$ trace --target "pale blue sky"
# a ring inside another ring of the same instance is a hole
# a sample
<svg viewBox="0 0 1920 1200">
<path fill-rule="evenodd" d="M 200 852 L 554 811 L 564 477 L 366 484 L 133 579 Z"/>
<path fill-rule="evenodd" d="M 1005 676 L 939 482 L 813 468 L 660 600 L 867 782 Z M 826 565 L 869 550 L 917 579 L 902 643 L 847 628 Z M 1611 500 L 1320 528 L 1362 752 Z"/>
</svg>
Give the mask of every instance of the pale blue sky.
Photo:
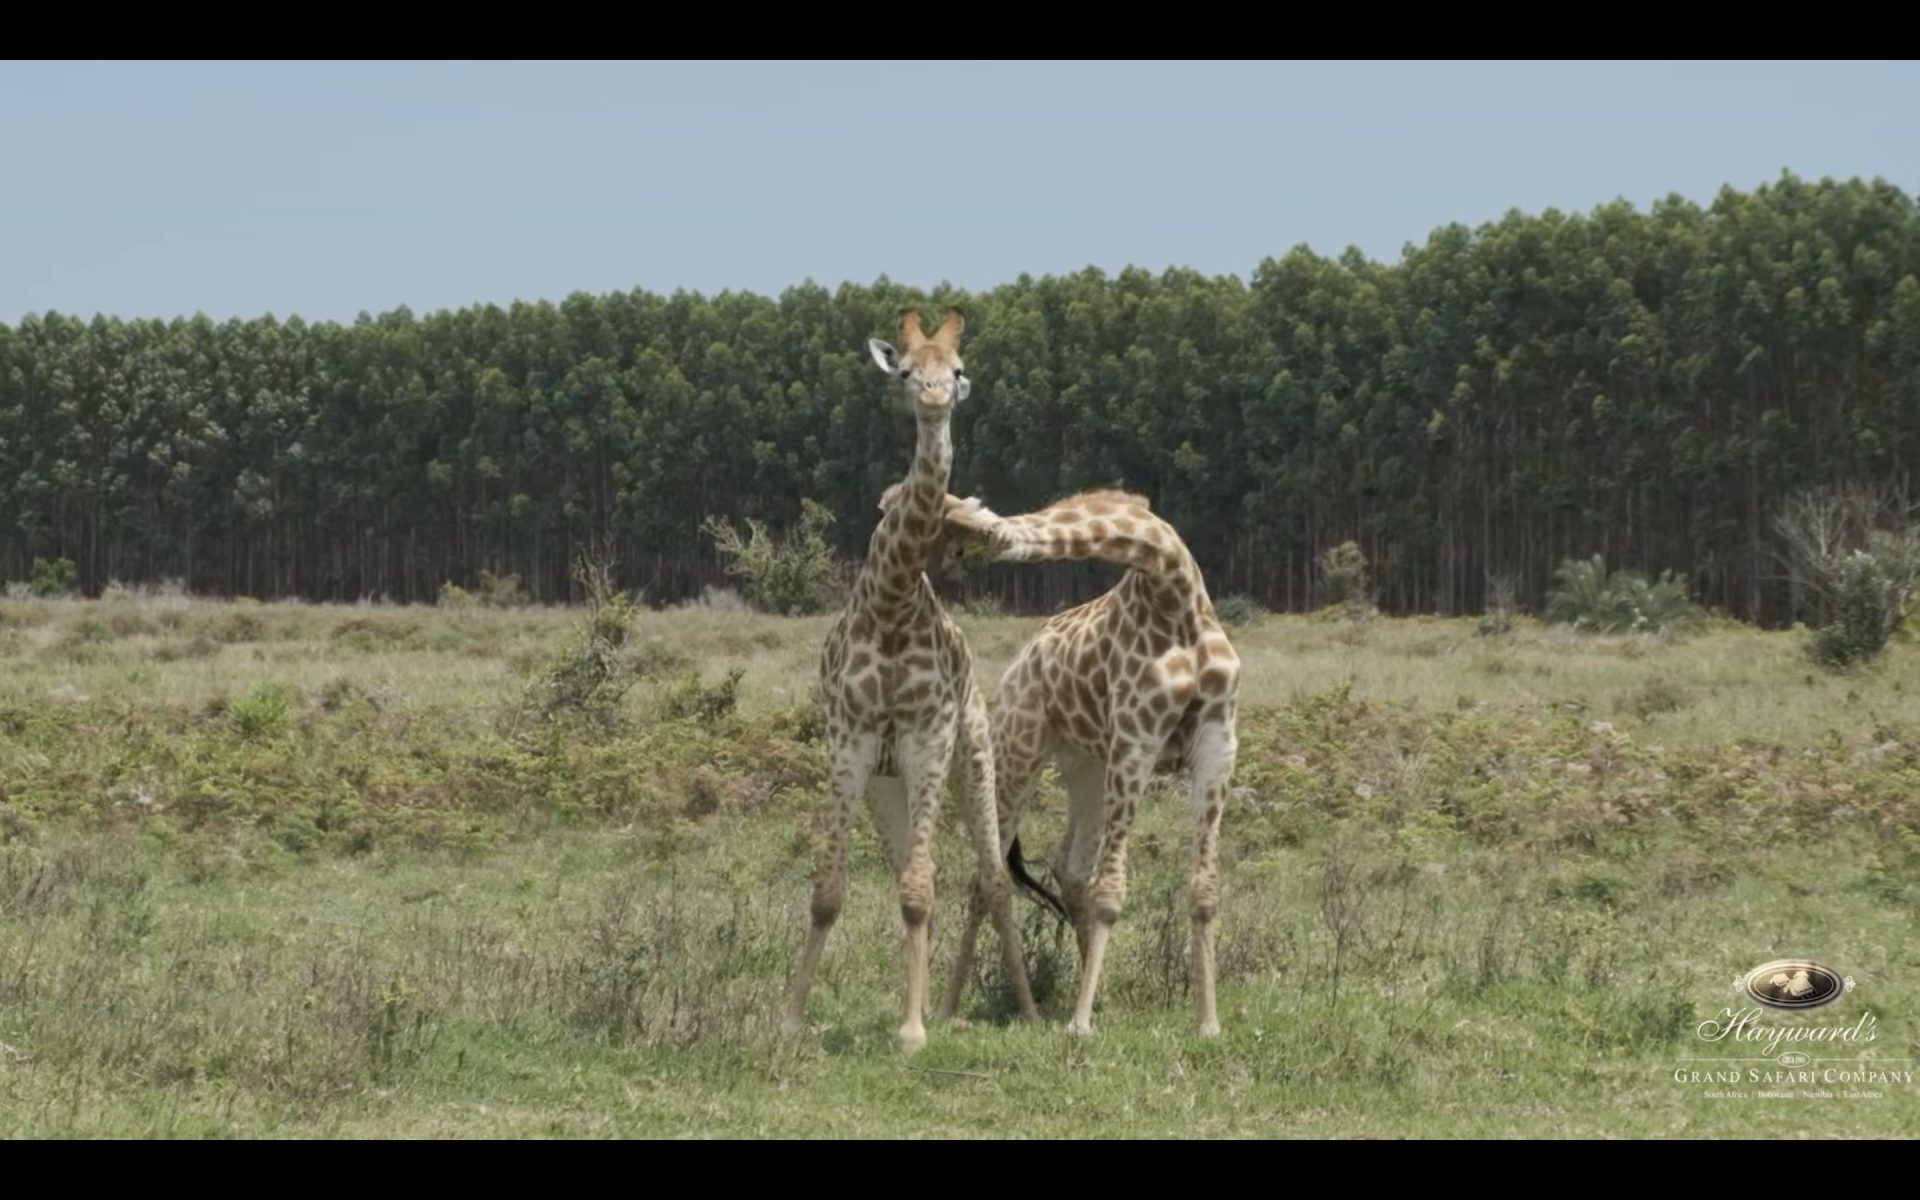
<svg viewBox="0 0 1920 1200">
<path fill-rule="evenodd" d="M 990 287 L 1018 276 L 1130 265 L 1240 274 L 1302 242 L 1332 254 L 1351 244 L 1388 261 L 1442 223 L 1496 220 L 1507 208 L 1580 210 L 1621 196 L 1643 207 L 1671 191 L 1706 202 L 1723 183 L 1747 189 L 1790 169 L 1805 177 L 1882 176 L 1912 193 L 1920 183 L 1920 67 L 1912 63 L 894 63 L 480 63 L 0 63 L 0 321 L 43 310 L 135 316 L 296 314 L 342 320 L 407 304 L 415 311 L 630 288 L 777 291 L 806 279 Z"/>
</svg>

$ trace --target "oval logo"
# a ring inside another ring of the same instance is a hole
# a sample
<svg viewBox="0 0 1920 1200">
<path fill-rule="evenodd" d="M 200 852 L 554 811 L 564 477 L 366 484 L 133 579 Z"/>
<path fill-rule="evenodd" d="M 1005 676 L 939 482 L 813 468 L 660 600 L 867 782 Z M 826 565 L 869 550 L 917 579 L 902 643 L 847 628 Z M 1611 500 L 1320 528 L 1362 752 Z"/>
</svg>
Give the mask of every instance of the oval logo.
<svg viewBox="0 0 1920 1200">
<path fill-rule="evenodd" d="M 1801 1052 L 1787 1052 L 1779 1056 L 1779 1064 L 1783 1067 L 1798 1067 L 1807 1065 L 1811 1060 L 1809 1055 Z"/>
<path fill-rule="evenodd" d="M 1742 991 L 1760 1005 L 1783 1010 L 1804 1010 L 1820 1007 L 1838 998 L 1845 990 L 1844 980 L 1834 971 L 1811 960 L 1782 960 L 1764 964 L 1749 971 L 1742 981 Z"/>
</svg>

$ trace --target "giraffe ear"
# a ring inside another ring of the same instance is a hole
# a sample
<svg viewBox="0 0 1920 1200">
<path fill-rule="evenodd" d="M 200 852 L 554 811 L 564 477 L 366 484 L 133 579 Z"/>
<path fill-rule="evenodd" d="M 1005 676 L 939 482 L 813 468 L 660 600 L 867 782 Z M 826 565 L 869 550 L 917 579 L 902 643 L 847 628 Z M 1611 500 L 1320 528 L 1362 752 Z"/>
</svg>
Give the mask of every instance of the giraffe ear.
<svg viewBox="0 0 1920 1200">
<path fill-rule="evenodd" d="M 920 314 L 917 310 L 909 309 L 901 314 L 900 335 L 901 341 L 907 352 L 911 353 L 927 340 Z"/>
<path fill-rule="evenodd" d="M 893 345 L 877 338 L 868 340 L 868 350 L 875 364 L 883 371 L 891 375 L 898 374 L 900 370 L 899 353 Z"/>
<path fill-rule="evenodd" d="M 959 338 L 965 327 L 965 319 L 957 309 L 948 309 L 942 324 L 932 336 L 932 340 L 950 351 L 957 348 Z"/>
</svg>

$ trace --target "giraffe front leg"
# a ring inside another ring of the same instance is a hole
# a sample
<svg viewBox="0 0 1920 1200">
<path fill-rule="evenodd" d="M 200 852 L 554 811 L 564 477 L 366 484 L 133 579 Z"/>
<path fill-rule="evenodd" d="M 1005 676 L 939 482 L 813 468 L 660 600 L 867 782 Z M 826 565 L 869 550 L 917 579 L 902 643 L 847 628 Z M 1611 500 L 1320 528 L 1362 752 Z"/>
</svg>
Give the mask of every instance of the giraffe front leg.
<svg viewBox="0 0 1920 1200">
<path fill-rule="evenodd" d="M 1084 895 L 1082 919 L 1085 925 L 1079 993 L 1074 1014 L 1067 1031 L 1081 1035 L 1092 1033 L 1092 1012 L 1098 990 L 1105 952 L 1113 925 L 1125 904 L 1125 845 L 1140 797 L 1145 793 L 1155 756 L 1129 748 L 1115 753 L 1109 762 L 1105 780 L 1103 824 L 1098 836 L 1099 853 L 1094 876 Z"/>
<path fill-rule="evenodd" d="M 945 720 L 935 728 L 900 734 L 897 744 L 907 794 L 909 841 L 904 863 L 898 875 L 899 904 L 905 931 L 906 990 L 899 1038 L 902 1048 L 912 1052 L 926 1045 L 925 1014 L 928 1006 L 931 938 L 935 870 L 931 850 L 940 804 L 951 767 L 957 720 Z"/>
<path fill-rule="evenodd" d="M 1218 831 L 1237 751 L 1237 739 L 1230 707 L 1221 714 L 1204 717 L 1197 733 L 1193 763 L 1192 799 L 1196 824 L 1193 864 L 1189 892 L 1190 913 L 1192 924 L 1192 968 L 1198 987 L 1196 998 L 1200 1036 L 1209 1038 L 1220 1033 L 1215 997 L 1215 951 L 1213 922 L 1217 909 L 1219 889 L 1217 862 Z"/>
<path fill-rule="evenodd" d="M 815 868 L 809 932 L 784 1015 L 783 1029 L 791 1033 L 805 1029 L 805 1006 L 826 939 L 841 910 L 844 897 L 851 826 L 856 798 L 862 793 L 878 755 L 878 735 L 829 731 L 832 764 L 830 797 L 823 842 Z"/>
</svg>

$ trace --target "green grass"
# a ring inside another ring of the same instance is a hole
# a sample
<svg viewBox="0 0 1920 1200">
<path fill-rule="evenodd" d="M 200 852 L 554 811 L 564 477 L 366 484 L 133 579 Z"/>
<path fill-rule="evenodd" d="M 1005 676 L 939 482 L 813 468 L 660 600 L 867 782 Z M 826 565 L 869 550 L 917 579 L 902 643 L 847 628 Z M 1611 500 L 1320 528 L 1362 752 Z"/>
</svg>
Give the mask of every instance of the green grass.
<svg viewBox="0 0 1920 1200">
<path fill-rule="evenodd" d="M 0 1132 L 12 1136 L 1416 1136 L 1910 1136 L 1920 1125 L 1920 1088 L 1887 1085 L 1878 1099 L 1715 1099 L 1672 1078 L 1684 1058 L 1733 1053 L 1692 1034 L 1730 1002 L 1734 975 L 1768 958 L 1807 954 L 1856 978 L 1855 993 L 1791 1024 L 1877 1015 L 1877 1041 L 1833 1053 L 1884 1060 L 1914 1056 L 1920 1000 L 1920 700 L 1907 685 L 1920 652 L 1898 643 L 1879 667 L 1839 676 L 1808 669 L 1799 637 L 1727 627 L 1676 640 L 1580 637 L 1527 624 L 1500 638 L 1476 637 L 1473 621 L 1259 618 L 1231 632 L 1246 661 L 1241 765 L 1223 834 L 1219 1041 L 1194 1038 L 1185 963 L 1186 805 L 1169 790 L 1144 810 L 1093 1040 L 1061 1031 L 1073 986 L 1072 941 L 1029 905 L 1020 912 L 1047 1027 L 1016 1027 L 989 947 L 960 1026 L 935 1025 L 923 1055 L 897 1053 L 897 919 L 875 836 L 860 824 L 848 907 L 829 944 L 803 1037 L 780 1036 L 777 1009 L 806 918 L 810 824 L 824 776 L 804 702 L 825 621 L 675 611 L 641 614 L 629 653 L 637 680 L 613 729 L 530 721 L 525 699 L 582 617 L 574 611 L 234 605 L 178 601 L 0 603 Z M 951 816 L 939 844 L 936 991 L 950 964 L 969 856 Z M 992 676 L 1038 622 L 962 618 Z M 1026 839 L 1036 859 L 1058 841 L 1061 804 L 1050 780 Z M 695 704 L 738 669 L 737 705 Z"/>
</svg>

